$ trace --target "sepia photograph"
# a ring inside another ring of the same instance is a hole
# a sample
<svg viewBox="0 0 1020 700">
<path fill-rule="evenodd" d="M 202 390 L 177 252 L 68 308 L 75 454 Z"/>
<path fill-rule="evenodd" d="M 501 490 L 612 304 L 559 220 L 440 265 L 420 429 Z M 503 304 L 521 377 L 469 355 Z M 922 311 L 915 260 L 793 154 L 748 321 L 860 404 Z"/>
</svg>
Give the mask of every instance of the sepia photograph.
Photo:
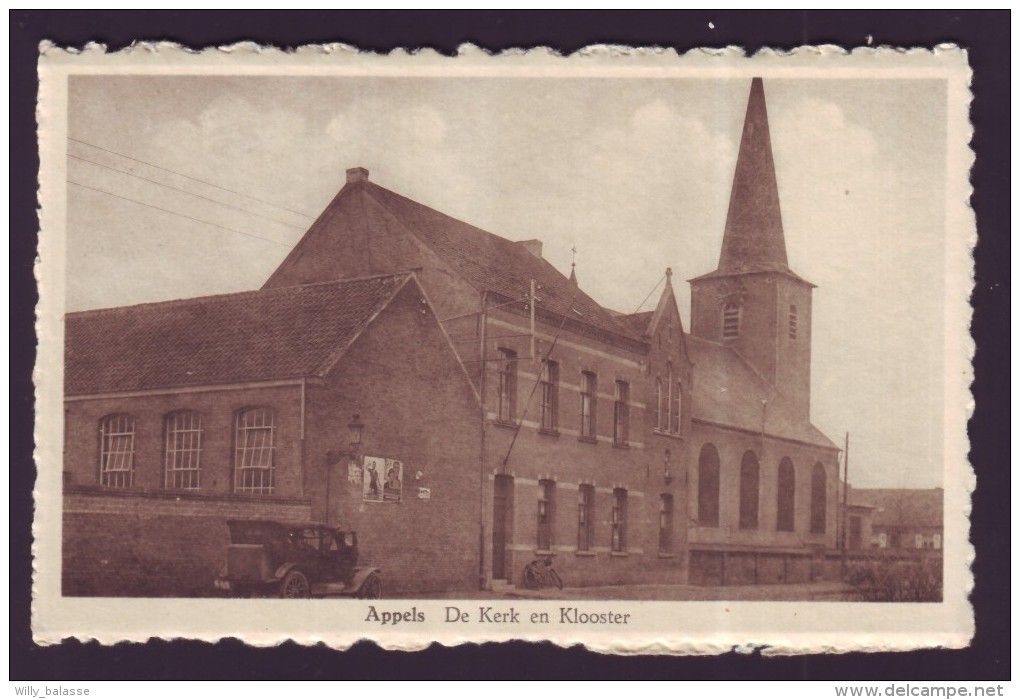
<svg viewBox="0 0 1020 700">
<path fill-rule="evenodd" d="M 884 630 L 854 621 L 883 619 L 901 635 L 891 646 L 965 643 L 970 632 L 967 507 L 971 476 L 966 443 L 971 216 L 966 207 L 966 58 L 959 50 L 862 56 L 688 57 L 599 53 L 584 58 L 334 54 L 186 56 L 166 47 L 147 54 L 43 54 L 43 247 L 41 293 L 49 351 L 63 369 L 46 372 L 45 418 L 61 446 L 36 455 L 46 478 L 36 528 L 46 527 L 47 630 L 96 634 L 90 623 L 134 599 L 198 608 L 215 633 L 182 626 L 186 636 L 241 632 L 227 618 L 259 605 L 296 624 L 341 610 L 343 629 L 279 628 L 284 639 L 343 640 L 391 626 L 412 646 L 441 628 L 467 639 L 569 637 L 605 649 L 658 641 L 668 649 L 708 649 L 749 622 L 757 638 L 797 647 L 798 625 L 818 625 L 838 649 L 876 642 Z M 109 632 L 113 640 L 165 630 L 151 619 Z M 679 616 L 693 622 L 673 638 L 655 630 Z"/>
</svg>

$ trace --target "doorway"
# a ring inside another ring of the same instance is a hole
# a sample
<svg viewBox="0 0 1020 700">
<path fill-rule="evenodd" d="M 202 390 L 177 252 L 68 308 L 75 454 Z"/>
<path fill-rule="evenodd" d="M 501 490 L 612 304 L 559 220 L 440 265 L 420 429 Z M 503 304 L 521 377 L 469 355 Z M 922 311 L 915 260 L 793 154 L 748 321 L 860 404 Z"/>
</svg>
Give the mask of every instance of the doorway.
<svg viewBox="0 0 1020 700">
<path fill-rule="evenodd" d="M 502 580 L 507 579 L 506 546 L 510 529 L 508 520 L 512 511 L 513 477 L 508 475 L 500 474 L 495 476 L 494 484 L 492 542 L 492 563 L 493 579 Z"/>
</svg>

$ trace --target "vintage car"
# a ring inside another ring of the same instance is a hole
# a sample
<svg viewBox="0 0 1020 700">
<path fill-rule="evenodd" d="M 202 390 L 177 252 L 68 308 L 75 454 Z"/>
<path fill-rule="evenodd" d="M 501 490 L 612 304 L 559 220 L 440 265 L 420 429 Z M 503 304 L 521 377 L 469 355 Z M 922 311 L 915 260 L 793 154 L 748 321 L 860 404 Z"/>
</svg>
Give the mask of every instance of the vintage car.
<svg viewBox="0 0 1020 700">
<path fill-rule="evenodd" d="M 264 520 L 232 520 L 227 522 L 230 534 L 230 543 L 227 547 L 225 564 L 214 584 L 217 589 L 238 597 L 274 595 L 285 598 L 302 598 L 332 596 L 367 598 L 380 598 L 382 591 L 380 569 L 358 566 L 357 534 L 319 523 L 286 523 Z"/>
</svg>

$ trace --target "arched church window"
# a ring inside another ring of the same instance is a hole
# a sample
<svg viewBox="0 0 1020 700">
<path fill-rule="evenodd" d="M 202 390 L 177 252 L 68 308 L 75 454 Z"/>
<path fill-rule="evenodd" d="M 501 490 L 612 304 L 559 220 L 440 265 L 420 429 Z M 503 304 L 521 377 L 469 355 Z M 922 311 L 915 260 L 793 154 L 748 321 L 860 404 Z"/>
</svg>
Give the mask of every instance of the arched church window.
<svg viewBox="0 0 1020 700">
<path fill-rule="evenodd" d="M 720 466 L 718 453 L 714 445 L 707 443 L 702 448 L 699 456 L 698 471 L 698 524 L 702 526 L 718 527 L 719 523 L 720 485 Z"/>
<path fill-rule="evenodd" d="M 661 378 L 656 378 L 656 429 L 661 431 L 665 429 L 664 416 L 664 406 L 663 387 Z"/>
<path fill-rule="evenodd" d="M 760 488 L 759 463 L 753 451 L 747 451 L 743 456 L 740 469 L 739 504 L 739 528 L 744 529 L 757 529 L 759 512 L 759 492 Z"/>
<path fill-rule="evenodd" d="M 794 532 L 795 495 L 796 481 L 795 471 L 792 461 L 784 456 L 779 465 L 777 482 L 777 512 L 776 527 L 777 531 Z"/>
<path fill-rule="evenodd" d="M 810 523 L 810 533 L 815 534 L 821 534 L 826 532 L 827 500 L 827 490 L 825 469 L 821 463 L 816 463 L 812 469 L 811 484 Z"/>
</svg>

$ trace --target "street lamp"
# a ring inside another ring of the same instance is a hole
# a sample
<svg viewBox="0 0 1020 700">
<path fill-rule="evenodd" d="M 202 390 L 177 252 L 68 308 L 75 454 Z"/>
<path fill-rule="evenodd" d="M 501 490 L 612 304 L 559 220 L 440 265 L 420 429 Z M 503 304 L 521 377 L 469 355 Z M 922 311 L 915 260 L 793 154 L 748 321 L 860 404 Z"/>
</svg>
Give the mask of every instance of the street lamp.
<svg viewBox="0 0 1020 700">
<path fill-rule="evenodd" d="M 333 467 L 342 461 L 345 457 L 360 466 L 362 438 L 365 425 L 361 422 L 359 414 L 354 414 L 351 420 L 347 425 L 349 432 L 349 451 L 330 450 L 326 452 L 326 501 L 325 505 L 326 517 L 326 525 L 330 524 L 331 510 L 330 506 L 331 484 Z"/>
</svg>

